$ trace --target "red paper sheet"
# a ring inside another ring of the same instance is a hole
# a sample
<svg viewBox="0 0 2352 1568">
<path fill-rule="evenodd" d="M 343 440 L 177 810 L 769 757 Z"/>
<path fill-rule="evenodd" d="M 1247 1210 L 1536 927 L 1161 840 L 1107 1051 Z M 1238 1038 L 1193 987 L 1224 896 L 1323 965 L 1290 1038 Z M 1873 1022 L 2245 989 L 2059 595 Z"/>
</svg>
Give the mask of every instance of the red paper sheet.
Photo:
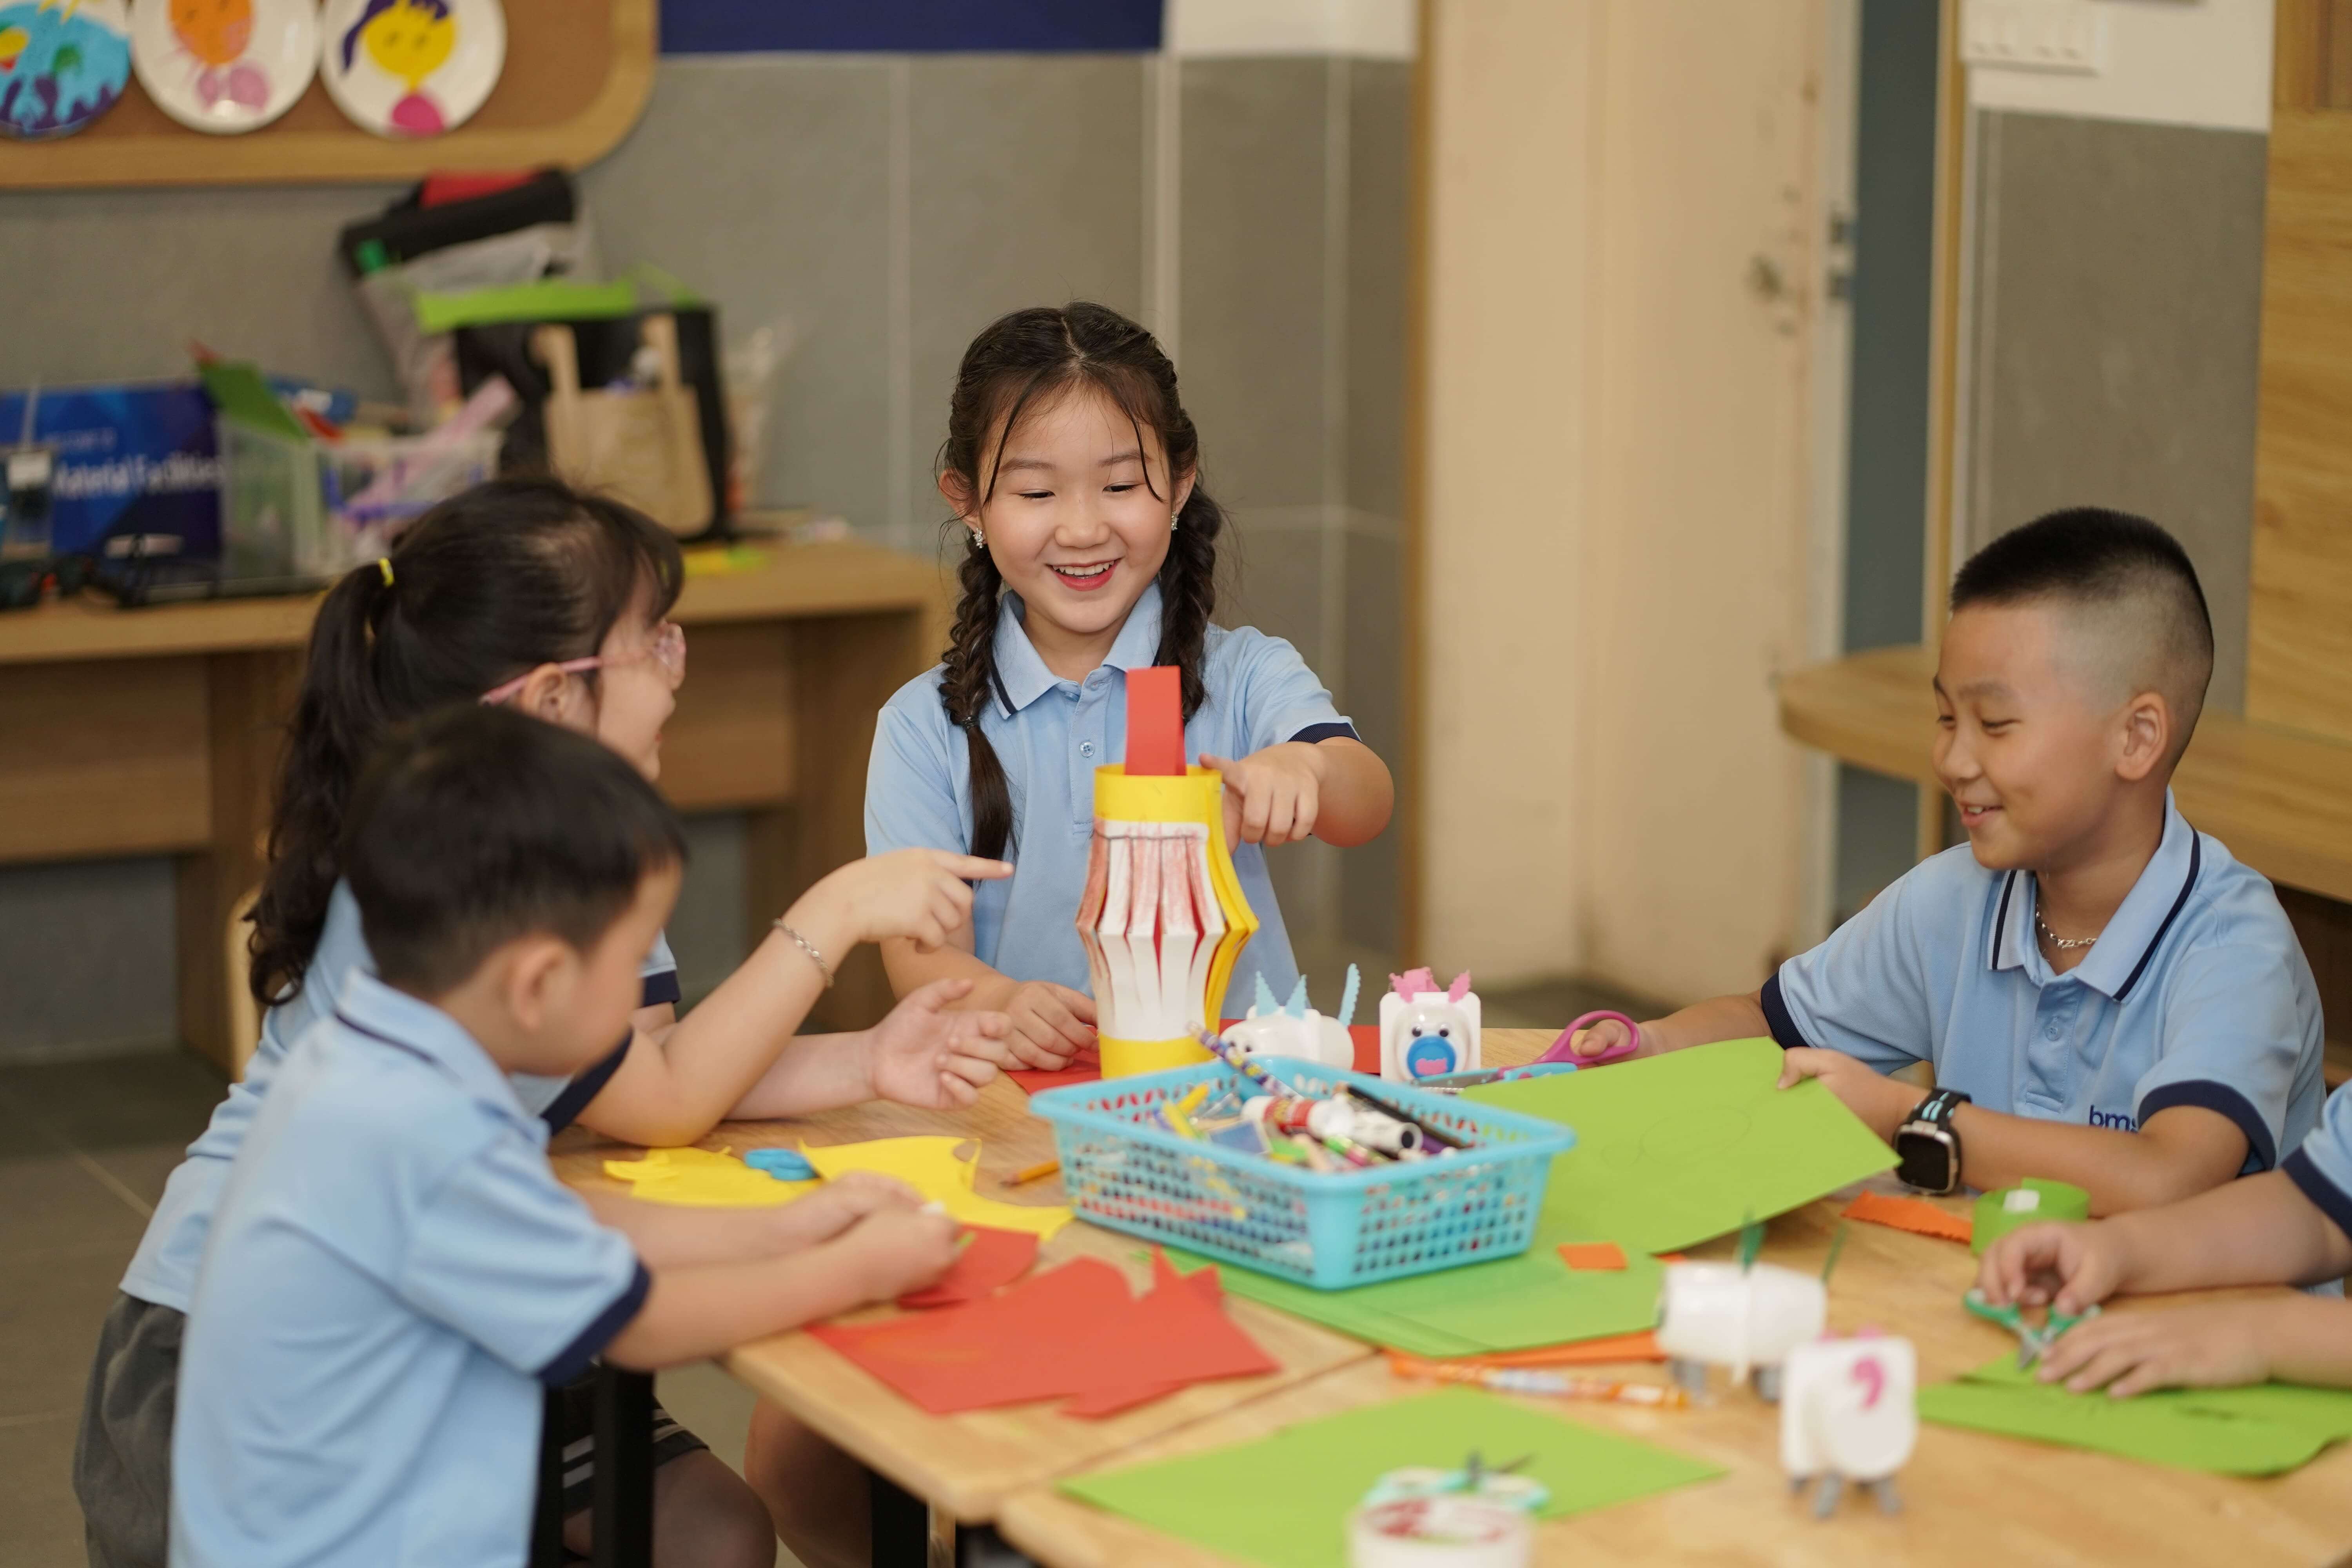
<svg viewBox="0 0 2352 1568">
<path fill-rule="evenodd" d="M 1170 665 L 1129 669 L 1125 677 L 1126 728 L 1125 773 L 1130 776 L 1181 776 L 1186 773 L 1180 668 Z"/>
<path fill-rule="evenodd" d="M 1154 1288 L 1141 1298 L 1131 1297 L 1121 1271 L 1099 1259 L 1080 1259 L 986 1298 L 865 1327 L 816 1326 L 811 1333 L 934 1415 L 1049 1399 L 1066 1399 L 1065 1414 L 1091 1416 L 1107 1415 L 1197 1381 L 1273 1372 L 1278 1365 L 1225 1316 L 1215 1279 L 1184 1279 L 1156 1254 Z"/>
<path fill-rule="evenodd" d="M 898 1305 L 913 1310 L 950 1306 L 982 1299 L 1024 1275 L 1034 1262 L 1040 1239 L 1035 1234 L 972 1226 L 958 1259 L 940 1279 L 925 1289 L 899 1297 Z"/>
<path fill-rule="evenodd" d="M 1008 1070 L 1005 1075 L 1027 1093 L 1034 1094 L 1067 1084 L 1096 1081 L 1100 1079 L 1099 1052 L 1095 1047 L 1081 1047 L 1067 1067 L 1060 1069 Z M 1375 1076 L 1380 1072 L 1380 1036 L 1377 1025 L 1350 1025 L 1349 1031 L 1354 1054 L 1353 1069 Z M 1229 1027 L 1239 1020 L 1225 1019 L 1220 1028 Z"/>
<path fill-rule="evenodd" d="M 1973 1225 L 1969 1217 L 1950 1213 L 1923 1199 L 1863 1193 L 1842 1212 L 1842 1217 L 1885 1226 L 1926 1236 L 1967 1244 L 1972 1239 Z"/>
</svg>

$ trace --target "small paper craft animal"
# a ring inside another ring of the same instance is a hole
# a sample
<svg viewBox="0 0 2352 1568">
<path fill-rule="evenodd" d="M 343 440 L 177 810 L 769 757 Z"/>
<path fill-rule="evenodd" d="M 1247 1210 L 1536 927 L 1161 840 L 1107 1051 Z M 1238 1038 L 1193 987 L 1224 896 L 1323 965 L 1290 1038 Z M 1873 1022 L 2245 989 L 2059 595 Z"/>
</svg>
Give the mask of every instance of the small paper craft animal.
<svg viewBox="0 0 2352 1568">
<path fill-rule="evenodd" d="M 1469 990 L 1469 973 L 1458 973 L 1449 986 L 1440 990 L 1432 970 L 1424 966 L 1391 978 L 1391 991 L 1381 998 L 1381 1077 L 1389 1081 L 1405 1083 L 1482 1068 L 1479 997 Z"/>
<path fill-rule="evenodd" d="M 1696 1394 L 1705 1393 L 1708 1365 L 1726 1365 L 1735 1384 L 1752 1376 L 1757 1394 L 1768 1402 L 1780 1397 L 1783 1363 L 1795 1348 L 1822 1334 L 1826 1315 L 1826 1289 L 1820 1278 L 1768 1264 L 1685 1262 L 1666 1268 L 1656 1338 L 1675 1381 Z"/>
<path fill-rule="evenodd" d="M 1845 1481 L 1858 1482 L 1875 1498 L 1882 1511 L 1893 1513 L 1901 1506 L 1892 1479 L 1911 1456 L 1917 1436 L 1916 1348 L 1906 1338 L 1869 1336 L 1820 1340 L 1793 1348 L 1783 1364 L 1780 1436 L 1781 1461 L 1796 1492 L 1818 1479 L 1812 1510 L 1817 1519 L 1827 1519 L 1836 1507 Z"/>
<path fill-rule="evenodd" d="M 1301 976 L 1288 1000 L 1278 1006 L 1262 973 L 1256 976 L 1256 998 L 1244 1019 L 1224 1029 L 1223 1038 L 1243 1053 L 1297 1058 L 1343 1070 L 1353 1068 L 1353 1044 L 1349 1033 L 1360 990 L 1360 977 L 1357 965 L 1349 964 L 1339 1010 L 1335 1019 L 1315 1011 L 1307 1005 L 1307 981 Z"/>
</svg>

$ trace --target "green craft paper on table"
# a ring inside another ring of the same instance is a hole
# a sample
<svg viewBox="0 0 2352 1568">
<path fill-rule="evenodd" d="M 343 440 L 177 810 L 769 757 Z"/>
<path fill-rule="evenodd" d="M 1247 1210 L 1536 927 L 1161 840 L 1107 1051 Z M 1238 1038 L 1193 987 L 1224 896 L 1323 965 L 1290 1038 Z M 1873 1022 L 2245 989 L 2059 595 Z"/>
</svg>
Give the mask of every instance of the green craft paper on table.
<svg viewBox="0 0 2352 1568">
<path fill-rule="evenodd" d="M 1571 1270 L 1557 1253 L 1558 1237 L 1549 1237 L 1540 1231 L 1528 1251 L 1517 1257 L 1339 1290 L 1322 1290 L 1228 1264 L 1220 1265 L 1223 1289 L 1375 1344 L 1439 1358 L 1507 1351 L 1639 1331 L 1655 1325 L 1662 1269 L 1654 1259 L 1629 1249 L 1625 1270 Z M 1214 1260 L 1170 1249 L 1170 1257 L 1186 1272 Z"/>
<path fill-rule="evenodd" d="M 1897 1163 L 1894 1152 L 1816 1079 L 1779 1090 L 1782 1052 L 1771 1039 L 1723 1042 L 1604 1067 L 1468 1089 L 1464 1098 L 1556 1121 L 1575 1130 L 1577 1145 L 1554 1160 L 1545 1201 L 1543 1229 L 1565 1237 L 1605 1237 L 1648 1254 L 1676 1250 L 1797 1207 Z"/>
<path fill-rule="evenodd" d="M 1532 1455 L 1522 1470 L 1551 1489 L 1540 1517 L 1560 1517 L 1636 1499 L 1717 1476 L 1721 1468 L 1647 1444 L 1610 1434 L 1475 1389 L 1449 1389 L 1402 1401 L 1385 1403 L 1286 1428 L 1268 1437 L 1197 1455 L 1065 1480 L 1061 1490 L 1203 1547 L 1270 1568 L 1346 1568 L 1348 1517 L 1385 1471 L 1414 1465 L 1457 1469 L 1473 1450 L 1496 1464 Z"/>
<path fill-rule="evenodd" d="M 2006 1356 L 1967 1373 L 1961 1381 L 1920 1389 L 1917 1406 L 1924 1420 L 2095 1450 L 2155 1463 L 2224 1474 L 2268 1475 L 2295 1468 L 2337 1440 L 2352 1436 L 2352 1391 L 2273 1383 L 2238 1387 L 2160 1390 L 2119 1400 L 2103 1392 L 2077 1394 L 2046 1383 Z"/>
</svg>

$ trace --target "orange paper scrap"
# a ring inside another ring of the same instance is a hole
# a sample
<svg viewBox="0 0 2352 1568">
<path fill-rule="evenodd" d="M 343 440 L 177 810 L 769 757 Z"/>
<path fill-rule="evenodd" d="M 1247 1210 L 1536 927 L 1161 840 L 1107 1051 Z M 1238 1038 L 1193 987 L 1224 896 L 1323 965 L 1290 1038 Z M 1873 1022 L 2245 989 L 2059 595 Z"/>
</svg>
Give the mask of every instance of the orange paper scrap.
<svg viewBox="0 0 2352 1568">
<path fill-rule="evenodd" d="M 1950 1213 L 1923 1199 L 1862 1193 L 1842 1213 L 1842 1217 L 1893 1227 L 1918 1234 L 1966 1244 L 1971 1240 L 1973 1226 L 1970 1217 Z"/>
<path fill-rule="evenodd" d="M 1627 1259 L 1621 1247 L 1612 1242 L 1593 1243 L 1563 1243 L 1559 1247 L 1559 1254 L 1570 1268 L 1574 1270 L 1622 1271 L 1628 1268 Z"/>
<path fill-rule="evenodd" d="M 1666 1358 L 1656 1343 L 1654 1332 L 1646 1330 L 1638 1332 L 1518 1351 L 1446 1359 L 1446 1364 L 1489 1368 L 1535 1368 L 1644 1361 L 1663 1361 Z"/>
</svg>

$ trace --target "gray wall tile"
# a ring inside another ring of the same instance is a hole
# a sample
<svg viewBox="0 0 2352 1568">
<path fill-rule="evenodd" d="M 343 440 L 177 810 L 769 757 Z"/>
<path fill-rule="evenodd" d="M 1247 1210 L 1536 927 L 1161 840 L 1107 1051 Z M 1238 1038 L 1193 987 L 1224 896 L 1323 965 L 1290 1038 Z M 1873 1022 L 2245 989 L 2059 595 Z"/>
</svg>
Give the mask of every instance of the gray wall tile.
<svg viewBox="0 0 2352 1568">
<path fill-rule="evenodd" d="M 763 56 L 664 58 L 646 115 L 621 147 L 582 176 L 608 266 L 653 261 L 676 272 L 719 303 L 723 331 L 734 338 L 772 319 L 788 318 L 799 337 L 772 392 L 757 500 L 774 504 L 810 504 L 870 527 L 887 521 L 890 63 L 868 58 Z"/>
<path fill-rule="evenodd" d="M 1253 521 L 1253 513 L 1242 510 L 1232 514 L 1228 531 L 1221 541 L 1220 563 L 1224 574 L 1216 620 L 1224 626 L 1249 626 L 1290 641 L 1319 673 L 1329 664 L 1323 615 L 1323 529 L 1277 516 Z"/>
<path fill-rule="evenodd" d="M 0 868 L 0 1058 L 158 1046 L 176 1040 L 174 886 L 172 862 L 164 858 Z"/>
<path fill-rule="evenodd" d="M 1085 298 L 1135 317 L 1143 309 L 1143 59 L 1139 57 L 1044 57 L 941 56 L 918 58 L 910 68 L 911 250 L 911 403 L 906 448 L 913 468 L 909 524 L 918 547 L 927 547 L 948 510 L 933 486 L 933 459 L 946 434 L 947 410 L 958 364 L 973 336 L 1009 310 Z"/>
<path fill-rule="evenodd" d="M 1402 552 L 1397 539 L 1387 533 L 1351 527 L 1346 537 L 1345 689 L 1341 699 L 1361 738 L 1396 771 L 1402 767 Z M 1394 826 L 1369 843 L 1341 854 L 1338 915 L 1341 934 L 1348 942 L 1382 952 L 1395 952 L 1399 879 L 1399 842 Z"/>
<path fill-rule="evenodd" d="M 138 189 L 0 194 L 0 278 L 37 307 L 15 310 L 0 338 L 0 385 L 187 376 L 191 337 L 225 353 L 382 395 L 393 392 L 391 368 L 362 318 L 332 252 L 335 234 L 343 225 L 378 210 L 397 193 L 392 186 L 338 185 L 173 190 Z"/>
<path fill-rule="evenodd" d="M 1181 363 L 1185 399 L 1202 434 L 1204 477 L 1225 504 L 1244 509 L 1322 501 L 1326 89 L 1329 68 L 1320 58 L 1187 60 L 1181 68 Z"/>
<path fill-rule="evenodd" d="M 1974 307 L 1968 548 L 2053 508 L 2090 502 L 2141 512 L 2176 532 L 2195 560 L 2215 621 L 2217 663 L 2210 701 L 2227 711 L 2243 708 L 2266 139 L 2255 133 L 1988 111 L 1979 117 L 1978 292 Z"/>
<path fill-rule="evenodd" d="M 740 812 L 696 815 L 685 820 L 688 858 L 679 896 L 666 931 L 677 963 L 681 991 L 688 1002 L 698 1000 L 730 975 L 753 945 L 746 917 L 747 879 L 744 859 L 745 819 Z"/>
<path fill-rule="evenodd" d="M 1349 94 L 1347 264 L 1346 494 L 1339 499 L 1357 510 L 1395 519 L 1402 515 L 1402 465 L 1406 342 L 1411 85 L 1412 67 L 1401 62 L 1354 60 L 1345 64 Z"/>
</svg>

